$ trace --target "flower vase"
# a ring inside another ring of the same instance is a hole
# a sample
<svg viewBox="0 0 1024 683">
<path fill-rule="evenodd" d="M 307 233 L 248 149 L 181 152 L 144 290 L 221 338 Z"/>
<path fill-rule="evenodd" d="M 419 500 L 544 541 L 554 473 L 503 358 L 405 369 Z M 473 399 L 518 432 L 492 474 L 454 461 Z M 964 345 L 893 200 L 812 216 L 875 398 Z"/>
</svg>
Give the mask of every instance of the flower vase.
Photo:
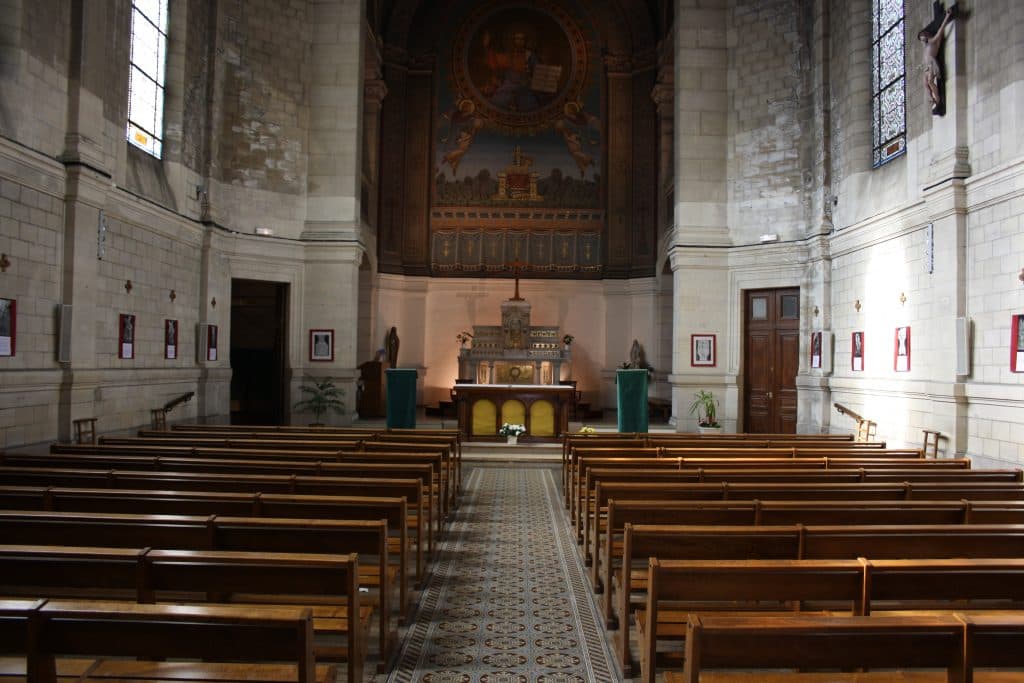
<svg viewBox="0 0 1024 683">
<path fill-rule="evenodd" d="M 507 444 L 510 445 L 517 445 L 518 441 L 518 435 L 514 435 L 510 434 L 511 435 L 507 435 Z"/>
</svg>

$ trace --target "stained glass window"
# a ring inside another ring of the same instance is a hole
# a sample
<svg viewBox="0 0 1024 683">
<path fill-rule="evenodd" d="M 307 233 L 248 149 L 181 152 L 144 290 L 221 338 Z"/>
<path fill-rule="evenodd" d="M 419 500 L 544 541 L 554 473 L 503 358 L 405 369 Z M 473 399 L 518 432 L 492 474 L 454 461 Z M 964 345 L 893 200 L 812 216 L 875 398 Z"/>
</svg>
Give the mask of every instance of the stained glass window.
<svg viewBox="0 0 1024 683">
<path fill-rule="evenodd" d="M 159 158 L 162 152 L 162 133 L 167 41 L 168 0 L 133 0 L 132 6 L 130 68 L 127 134 L 127 141 Z"/>
<path fill-rule="evenodd" d="M 872 63 L 873 166 L 877 167 L 904 153 L 906 149 L 905 80 L 905 21 L 904 0 L 873 0 Z"/>
</svg>

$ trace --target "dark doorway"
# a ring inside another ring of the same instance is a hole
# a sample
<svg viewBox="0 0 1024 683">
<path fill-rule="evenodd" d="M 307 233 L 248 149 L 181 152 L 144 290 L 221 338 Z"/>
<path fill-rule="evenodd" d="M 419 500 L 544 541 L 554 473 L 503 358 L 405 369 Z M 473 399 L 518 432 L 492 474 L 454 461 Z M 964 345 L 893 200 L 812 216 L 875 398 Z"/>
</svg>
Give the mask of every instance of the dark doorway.
<svg viewBox="0 0 1024 683">
<path fill-rule="evenodd" d="M 232 279 L 231 335 L 230 359 L 232 370 L 230 405 L 232 424 L 282 424 L 286 414 L 286 388 L 285 373 L 288 285 L 284 283 Z"/>
<path fill-rule="evenodd" d="M 796 379 L 799 362 L 799 323 L 800 297 L 798 287 L 785 289 L 753 290 L 745 292 L 744 311 L 744 431 L 752 433 L 772 433 L 789 434 L 796 433 L 797 417 L 797 398 Z"/>
</svg>

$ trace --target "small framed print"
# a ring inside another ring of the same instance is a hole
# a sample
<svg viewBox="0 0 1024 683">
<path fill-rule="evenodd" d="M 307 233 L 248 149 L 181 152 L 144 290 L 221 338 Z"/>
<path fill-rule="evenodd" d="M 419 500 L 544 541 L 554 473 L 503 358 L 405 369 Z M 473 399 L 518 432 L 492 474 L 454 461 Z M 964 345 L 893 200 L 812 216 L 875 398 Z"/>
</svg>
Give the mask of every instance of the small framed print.
<svg viewBox="0 0 1024 683">
<path fill-rule="evenodd" d="M 714 367 L 716 364 L 716 335 L 710 334 L 693 334 L 691 337 L 691 367 Z"/>
<path fill-rule="evenodd" d="M 309 357 L 310 361 L 334 361 L 334 345 L 333 341 L 334 329 L 310 329 L 310 346 Z"/>
<path fill-rule="evenodd" d="M 864 371 L 864 342 L 865 340 L 863 331 L 854 331 L 851 336 L 851 371 Z"/>
<path fill-rule="evenodd" d="M 0 298 L 0 357 L 11 357 L 15 355 L 16 347 L 16 300 L 4 298 Z"/>
<path fill-rule="evenodd" d="M 178 337 L 179 325 L 177 320 L 171 319 L 165 319 L 165 359 L 177 359 Z"/>
<path fill-rule="evenodd" d="M 814 331 L 811 335 L 811 340 L 810 347 L 811 351 L 810 358 L 810 366 L 814 369 L 822 369 L 822 331 Z"/>
<path fill-rule="evenodd" d="M 1024 372 L 1024 314 L 1015 314 L 1012 319 L 1011 330 L 1011 372 Z M 0 338 L 0 343 L 2 343 L 2 338 Z"/>
<path fill-rule="evenodd" d="M 213 324 L 207 326 L 207 361 L 216 361 L 218 356 L 218 330 L 217 325 L 211 325 Z"/>
<path fill-rule="evenodd" d="M 121 359 L 133 359 L 135 356 L 134 350 L 135 328 L 135 314 L 120 314 L 119 319 L 119 334 L 118 357 Z"/>
<path fill-rule="evenodd" d="M 911 368 L 911 328 L 908 326 L 896 328 L 894 347 L 894 370 L 897 372 L 909 372 Z"/>
</svg>

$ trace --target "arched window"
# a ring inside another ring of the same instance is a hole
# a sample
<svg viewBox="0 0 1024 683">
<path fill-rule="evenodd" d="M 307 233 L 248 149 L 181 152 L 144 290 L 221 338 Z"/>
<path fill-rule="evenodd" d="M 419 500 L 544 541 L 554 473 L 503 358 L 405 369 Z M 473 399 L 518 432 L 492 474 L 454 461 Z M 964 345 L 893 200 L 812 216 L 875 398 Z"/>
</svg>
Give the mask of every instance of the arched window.
<svg viewBox="0 0 1024 683">
<path fill-rule="evenodd" d="M 168 0 L 133 0 L 132 7 L 130 67 L 127 136 L 128 142 L 159 158 L 162 154 L 163 116 L 167 42 Z"/>
<path fill-rule="evenodd" d="M 904 153 L 906 149 L 905 28 L 904 0 L 872 0 L 872 77 L 873 167 L 878 167 Z"/>
</svg>

